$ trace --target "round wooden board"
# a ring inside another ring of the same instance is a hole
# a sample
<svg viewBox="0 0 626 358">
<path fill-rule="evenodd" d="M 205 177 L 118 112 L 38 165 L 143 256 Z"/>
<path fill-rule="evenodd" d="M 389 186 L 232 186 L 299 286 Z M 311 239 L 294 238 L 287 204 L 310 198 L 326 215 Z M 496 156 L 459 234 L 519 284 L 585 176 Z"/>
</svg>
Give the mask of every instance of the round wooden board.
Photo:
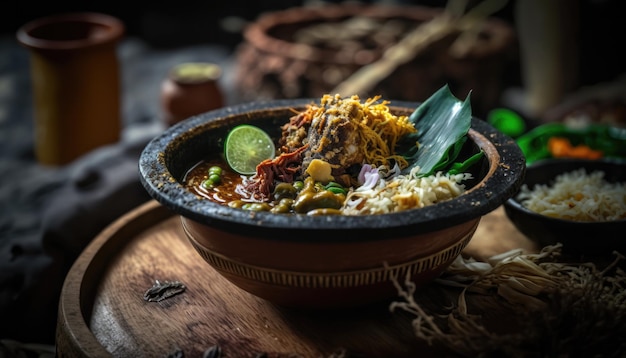
<svg viewBox="0 0 626 358">
<path fill-rule="evenodd" d="M 391 357 L 438 356 L 442 353 L 416 338 L 411 327 L 412 317 L 403 312 L 390 312 L 388 303 L 345 310 L 315 311 L 310 312 L 279 307 L 239 289 L 221 276 L 202 260 L 185 237 L 180 226 L 180 219 L 155 201 L 150 201 L 112 223 L 83 252 L 67 275 L 60 298 L 56 341 L 58 357 L 165 357 L 183 353 L 185 357 L 201 357 L 211 346 L 219 346 L 223 357 L 255 357 L 263 353 L 268 357 L 323 357 L 338 356 Z M 501 207 L 483 218 L 474 237 L 466 249 L 466 253 L 481 258 L 519 247 L 535 251 L 534 246 L 516 230 L 504 215 Z M 157 281 L 181 281 L 187 287 L 184 292 L 159 302 L 147 302 L 142 296 Z"/>
</svg>

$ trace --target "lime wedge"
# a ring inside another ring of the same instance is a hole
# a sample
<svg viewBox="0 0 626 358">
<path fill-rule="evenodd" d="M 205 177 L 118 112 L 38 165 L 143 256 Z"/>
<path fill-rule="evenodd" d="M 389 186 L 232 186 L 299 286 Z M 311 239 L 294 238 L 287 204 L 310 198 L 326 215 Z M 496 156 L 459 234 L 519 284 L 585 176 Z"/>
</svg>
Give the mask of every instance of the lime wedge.
<svg viewBox="0 0 626 358">
<path fill-rule="evenodd" d="M 241 174 L 250 175 L 256 173 L 256 166 L 264 160 L 274 158 L 275 154 L 275 146 L 270 136 L 263 130 L 255 126 L 244 124 L 236 127 L 231 130 L 227 136 L 225 143 L 225 158 L 230 167 L 235 171 Z"/>
</svg>

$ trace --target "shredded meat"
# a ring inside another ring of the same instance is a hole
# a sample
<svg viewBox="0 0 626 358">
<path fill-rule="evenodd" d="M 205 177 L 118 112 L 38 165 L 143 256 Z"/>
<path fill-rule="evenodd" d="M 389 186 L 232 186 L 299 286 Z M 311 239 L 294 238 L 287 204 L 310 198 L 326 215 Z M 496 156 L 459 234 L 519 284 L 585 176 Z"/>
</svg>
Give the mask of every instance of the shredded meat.
<svg viewBox="0 0 626 358">
<path fill-rule="evenodd" d="M 310 129 L 308 131 L 307 141 L 310 148 L 305 152 L 302 167 L 304 172 L 313 159 L 319 159 L 329 163 L 332 168 L 332 175 L 339 176 L 348 168 L 354 164 L 361 164 L 364 159 L 364 154 L 360 149 L 363 140 L 361 136 L 362 131 L 359 124 L 363 115 L 362 107 L 358 101 L 350 100 L 343 100 L 338 96 L 333 97 L 327 96 L 322 102 L 325 110 L 316 113 L 312 120 Z"/>
<path fill-rule="evenodd" d="M 288 152 L 294 151 L 307 143 L 307 136 L 315 112 L 319 111 L 319 106 L 311 105 L 306 110 L 295 115 L 290 118 L 288 123 L 282 126 L 281 131 L 282 129 L 281 137 L 278 143 L 281 147 L 285 147 Z"/>
<path fill-rule="evenodd" d="M 250 199 L 261 202 L 266 200 L 270 197 L 274 187 L 275 182 L 293 182 L 298 174 L 301 167 L 302 158 L 302 154 L 309 146 L 305 145 L 289 153 L 284 152 L 273 159 L 268 159 L 262 162 L 257 166 L 255 175 L 243 181 L 243 188 L 248 195 Z"/>
</svg>

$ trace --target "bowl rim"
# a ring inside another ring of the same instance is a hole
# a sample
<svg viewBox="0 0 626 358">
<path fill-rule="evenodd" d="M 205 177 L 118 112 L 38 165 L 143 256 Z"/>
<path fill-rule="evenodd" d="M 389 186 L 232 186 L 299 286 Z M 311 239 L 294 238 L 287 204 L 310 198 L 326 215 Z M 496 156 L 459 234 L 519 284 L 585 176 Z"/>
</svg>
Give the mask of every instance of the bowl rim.
<svg viewBox="0 0 626 358">
<path fill-rule="evenodd" d="M 183 186 L 172 175 L 166 166 L 163 154 L 169 143 L 178 137 L 206 123 L 252 111 L 275 110 L 303 107 L 308 104 L 320 102 L 318 98 L 264 100 L 232 105 L 193 116 L 174 125 L 152 139 L 145 147 L 140 156 L 139 163 L 140 181 L 151 197 L 183 217 L 202 223 L 215 226 L 236 224 L 242 231 L 244 226 L 249 230 L 260 230 L 283 229 L 317 231 L 348 231 L 356 229 L 367 230 L 399 230 L 407 236 L 409 228 L 419 228 L 419 233 L 444 229 L 480 217 L 494 210 L 501 205 L 520 188 L 525 171 L 525 159 L 519 147 L 513 139 L 500 132 L 483 120 L 473 117 L 471 128 L 493 145 L 499 154 L 499 162 L 489 166 L 493 169 L 492 175 L 485 178 L 474 187 L 458 197 L 439 203 L 421 208 L 386 214 L 376 214 L 382 219 L 372 220 L 372 215 L 362 216 L 328 215 L 322 216 L 313 216 L 294 214 L 275 214 L 267 212 L 254 212 L 229 207 L 201 199 Z M 389 107 L 399 109 L 413 109 L 419 107 L 419 102 L 396 101 L 390 100 Z M 446 212 L 445 216 L 438 215 L 442 210 Z"/>
<path fill-rule="evenodd" d="M 581 227 L 606 226 L 606 225 L 613 226 L 622 225 L 626 224 L 626 219 L 598 221 L 579 221 L 547 216 L 536 212 L 525 207 L 521 202 L 516 199 L 518 192 L 504 202 L 505 209 L 517 211 L 517 215 L 526 215 L 530 220 L 543 222 L 554 225 L 569 225 Z M 575 170 L 590 164 L 601 168 L 617 166 L 622 166 L 626 171 L 626 161 L 608 158 L 594 159 L 558 158 L 546 158 L 535 161 L 527 166 L 526 172 L 537 170 L 541 170 L 546 167 L 552 166 L 556 164 L 567 165 L 571 171 Z M 552 179 L 553 179 L 560 174 L 555 174 Z"/>
</svg>

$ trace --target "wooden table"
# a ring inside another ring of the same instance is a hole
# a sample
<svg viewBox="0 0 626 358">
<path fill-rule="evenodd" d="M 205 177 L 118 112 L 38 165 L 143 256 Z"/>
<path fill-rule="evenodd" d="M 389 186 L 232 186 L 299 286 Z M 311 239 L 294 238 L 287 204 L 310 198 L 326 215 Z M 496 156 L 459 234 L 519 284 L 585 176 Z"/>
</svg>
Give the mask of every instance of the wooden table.
<svg viewBox="0 0 626 358">
<path fill-rule="evenodd" d="M 342 355 L 372 357 L 419 357 L 438 356 L 442 353 L 414 337 L 411 325 L 412 317 L 402 312 L 390 312 L 388 303 L 346 310 L 309 312 L 278 307 L 237 288 L 214 271 L 194 250 L 182 232 L 179 218 L 155 201 L 150 201 L 122 217 L 102 232 L 83 252 L 67 275 L 60 300 L 57 330 L 57 349 L 59 357 L 165 357 L 170 356 L 199 357 L 212 346 L 219 346 L 223 357 L 256 357 L 264 353 L 268 357 L 326 357 Z M 534 252 L 536 247 L 512 226 L 501 207 L 483 218 L 474 237 L 464 252 L 479 259 L 520 247 Z M 159 302 L 147 302 L 142 296 L 156 281 L 181 281 L 187 287 L 184 292 Z"/>
</svg>

